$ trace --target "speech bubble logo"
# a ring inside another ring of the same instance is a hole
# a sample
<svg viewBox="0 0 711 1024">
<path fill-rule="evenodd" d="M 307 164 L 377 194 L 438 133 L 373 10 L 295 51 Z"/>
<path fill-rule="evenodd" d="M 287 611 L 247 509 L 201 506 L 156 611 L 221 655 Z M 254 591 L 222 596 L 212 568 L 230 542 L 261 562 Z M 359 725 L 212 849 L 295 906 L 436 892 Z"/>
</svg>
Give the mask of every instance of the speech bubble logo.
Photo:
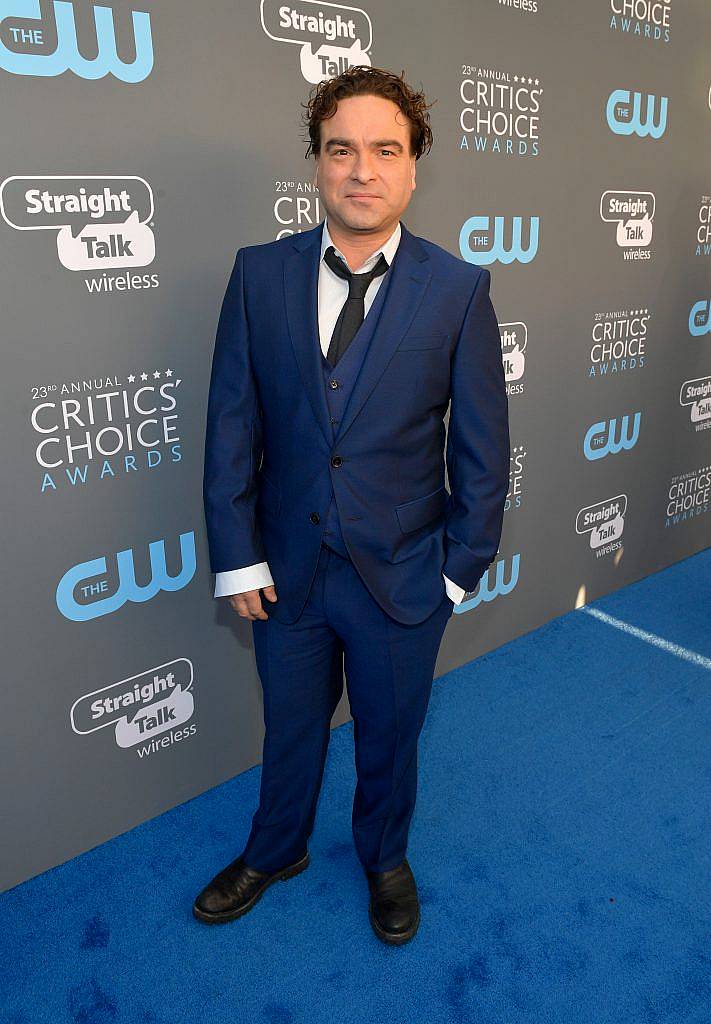
<svg viewBox="0 0 711 1024">
<path fill-rule="evenodd" d="M 119 747 L 126 748 L 148 740 L 186 722 L 192 717 L 194 710 L 194 699 L 191 690 L 184 690 L 178 683 L 169 697 L 137 713 L 130 722 L 126 717 L 117 722 L 115 729 L 116 742 Z"/>
<path fill-rule="evenodd" d="M 180 657 L 130 677 L 119 680 L 84 695 L 75 700 L 70 711 L 70 720 L 73 731 L 79 735 L 86 735 L 108 727 L 122 728 L 124 736 L 141 734 L 141 729 L 134 719 L 164 705 L 184 716 L 188 709 L 186 694 L 191 690 L 194 674 L 192 662 L 188 658 Z M 170 721 L 170 713 L 162 712 L 160 716 Z M 179 691 L 179 697 L 171 698 Z"/>
<path fill-rule="evenodd" d="M 371 65 L 371 60 L 366 51 L 361 48 L 360 39 L 356 41 L 350 48 L 339 47 L 324 43 L 314 52 L 310 43 L 303 44 L 300 53 L 300 65 L 302 74 L 306 81 L 315 84 L 337 75 L 350 66 L 359 65 Z"/>
<path fill-rule="evenodd" d="M 7 224 L 18 231 L 57 231 L 57 248 L 60 261 L 65 268 L 75 271 L 101 271 L 108 269 L 148 266 L 156 257 L 155 237 L 150 222 L 155 214 L 152 189 L 146 180 L 138 176 L 83 175 L 69 176 L 32 176 L 11 176 L 0 184 L 0 213 Z"/>
<path fill-rule="evenodd" d="M 651 243 L 653 228 L 652 220 L 646 215 L 640 220 L 631 219 L 618 222 L 616 230 L 616 240 L 619 247 L 646 247 Z"/>
<path fill-rule="evenodd" d="M 60 261 L 65 268 L 74 271 L 100 270 L 131 267 L 143 267 L 152 263 L 155 257 L 155 238 L 152 230 L 139 222 L 138 213 L 134 211 L 123 225 L 108 224 L 86 225 L 75 239 L 69 227 L 61 229 L 57 237 L 57 248 Z"/>
</svg>

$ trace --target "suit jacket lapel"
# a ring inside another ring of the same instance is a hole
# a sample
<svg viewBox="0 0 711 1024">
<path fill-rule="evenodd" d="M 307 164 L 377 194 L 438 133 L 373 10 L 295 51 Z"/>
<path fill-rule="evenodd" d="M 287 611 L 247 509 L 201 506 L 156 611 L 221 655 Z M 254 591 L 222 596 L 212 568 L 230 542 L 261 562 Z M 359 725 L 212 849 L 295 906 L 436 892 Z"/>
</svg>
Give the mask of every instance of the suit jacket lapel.
<svg viewBox="0 0 711 1024">
<path fill-rule="evenodd" d="M 428 254 L 401 221 L 401 238 L 389 273 L 391 277 L 374 336 L 371 340 L 336 436 L 337 444 L 352 424 L 382 375 L 422 302 L 432 274 L 427 268 Z M 293 237 L 294 252 L 284 261 L 284 284 L 288 325 L 302 380 L 318 422 L 330 447 L 334 443 L 323 382 L 320 342 L 318 331 L 318 273 L 323 224 L 317 228 Z"/>
</svg>

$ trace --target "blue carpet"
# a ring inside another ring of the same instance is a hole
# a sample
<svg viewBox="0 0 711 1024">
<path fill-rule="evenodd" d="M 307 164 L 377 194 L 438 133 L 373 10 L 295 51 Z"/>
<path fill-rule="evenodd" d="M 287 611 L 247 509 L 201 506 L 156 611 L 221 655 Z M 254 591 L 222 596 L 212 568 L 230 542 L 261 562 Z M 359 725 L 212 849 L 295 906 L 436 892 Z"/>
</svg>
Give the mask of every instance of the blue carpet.
<svg viewBox="0 0 711 1024">
<path fill-rule="evenodd" d="M 354 776 L 352 722 L 333 731 L 308 871 L 287 883 L 272 886 L 252 913 L 226 926 L 205 927 L 191 917 L 191 900 L 215 872 L 240 852 L 257 802 L 260 767 L 0 896 L 0 1019 L 9 1024 L 222 1024 L 226 1022 L 396 1024 L 587 1024 L 707 1024 L 711 1018 L 711 672 L 576 610 L 437 680 L 420 745 L 420 786 L 408 853 L 420 890 L 422 921 L 416 939 L 402 948 L 383 946 L 371 932 L 367 914 L 367 886 L 351 842 L 350 815 Z M 711 659 L 708 618 L 711 548 L 594 603 L 594 607 Z"/>
</svg>

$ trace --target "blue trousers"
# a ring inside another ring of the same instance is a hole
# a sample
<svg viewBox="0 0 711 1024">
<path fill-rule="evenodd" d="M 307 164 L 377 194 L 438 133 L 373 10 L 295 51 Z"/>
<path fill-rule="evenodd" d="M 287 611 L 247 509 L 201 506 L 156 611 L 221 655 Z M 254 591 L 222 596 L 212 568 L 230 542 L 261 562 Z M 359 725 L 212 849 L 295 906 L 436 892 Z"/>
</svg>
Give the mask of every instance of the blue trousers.
<svg viewBox="0 0 711 1024">
<path fill-rule="evenodd" d="M 313 827 L 329 740 L 331 719 L 342 695 L 344 668 L 350 708 L 353 719 L 357 782 L 352 809 L 352 828 L 357 854 L 364 868 L 381 872 L 397 866 L 406 855 L 408 832 L 415 805 L 417 784 L 417 744 L 428 706 L 438 650 L 454 604 L 444 591 L 440 606 L 422 624 L 402 625 L 381 609 L 350 560 L 322 544 L 314 579 L 302 615 L 292 624 L 279 623 L 272 617 L 252 622 L 257 667 L 263 689 L 265 729 L 259 804 L 243 854 L 246 863 L 257 870 L 273 872 L 300 859 L 306 852 Z M 268 615 L 271 602 L 262 601 Z"/>
</svg>

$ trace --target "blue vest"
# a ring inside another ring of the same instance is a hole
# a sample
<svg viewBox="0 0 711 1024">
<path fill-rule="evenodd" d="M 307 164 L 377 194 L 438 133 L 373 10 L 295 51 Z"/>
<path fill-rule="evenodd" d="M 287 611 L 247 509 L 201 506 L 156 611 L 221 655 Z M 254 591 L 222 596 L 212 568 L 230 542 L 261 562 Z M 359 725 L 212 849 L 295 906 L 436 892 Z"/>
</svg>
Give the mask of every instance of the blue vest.
<svg viewBox="0 0 711 1024">
<path fill-rule="evenodd" d="M 342 420 L 351 394 L 371 342 L 376 332 L 379 317 L 390 283 L 393 260 L 363 321 L 344 354 L 340 358 L 336 366 L 332 367 L 321 351 L 321 361 L 324 385 L 334 443 L 339 424 Z M 324 543 L 346 558 L 350 557 L 343 538 L 338 510 L 332 485 L 323 539 Z"/>
</svg>

